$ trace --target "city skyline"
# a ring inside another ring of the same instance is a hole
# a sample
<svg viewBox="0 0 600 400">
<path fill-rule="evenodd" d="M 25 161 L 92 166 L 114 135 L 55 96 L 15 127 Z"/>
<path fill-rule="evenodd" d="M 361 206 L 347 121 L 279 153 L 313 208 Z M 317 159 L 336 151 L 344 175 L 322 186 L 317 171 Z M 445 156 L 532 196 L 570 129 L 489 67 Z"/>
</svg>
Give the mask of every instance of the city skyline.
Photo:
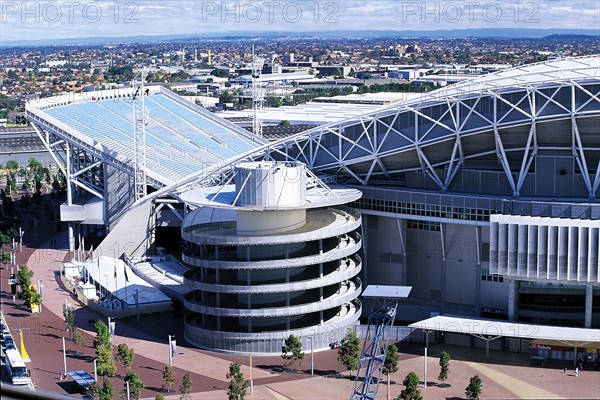
<svg viewBox="0 0 600 400">
<path fill-rule="evenodd" d="M 3 1 L 0 6 L 3 27 L 2 42 L 30 40 L 57 40 L 79 38 L 166 35 L 200 36 L 254 32 L 286 32 L 293 33 L 351 31 L 434 31 L 476 29 L 512 29 L 516 30 L 549 29 L 600 30 L 600 4 L 596 1 L 580 1 L 573 4 L 567 1 L 506 2 L 490 1 L 485 2 L 433 1 L 302 1 L 168 1 L 139 0 L 126 2 L 85 1 L 81 2 L 41 1 Z"/>
</svg>

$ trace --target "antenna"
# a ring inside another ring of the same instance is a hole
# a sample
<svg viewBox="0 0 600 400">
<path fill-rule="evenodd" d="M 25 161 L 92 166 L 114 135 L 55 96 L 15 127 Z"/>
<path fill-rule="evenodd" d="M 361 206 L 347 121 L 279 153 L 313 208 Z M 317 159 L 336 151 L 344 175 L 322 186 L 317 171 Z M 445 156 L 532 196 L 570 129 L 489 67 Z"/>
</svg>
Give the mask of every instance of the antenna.
<svg viewBox="0 0 600 400">
<path fill-rule="evenodd" d="M 262 122 L 261 118 L 264 99 L 264 93 L 260 79 L 263 63 L 264 65 L 264 59 L 256 57 L 254 45 L 252 45 L 252 90 L 253 112 L 253 132 L 257 137 L 263 137 Z"/>
<path fill-rule="evenodd" d="M 136 88 L 134 95 L 132 99 L 133 103 L 133 125 L 134 155 L 135 159 L 134 166 L 134 181 L 135 197 L 136 201 L 145 197 L 147 193 L 146 188 L 146 128 L 148 115 L 148 111 L 145 105 L 146 90 L 144 87 L 146 76 L 146 71 L 144 66 L 141 71 L 136 75 L 133 81 Z M 141 83 L 136 79 L 141 76 Z"/>
</svg>

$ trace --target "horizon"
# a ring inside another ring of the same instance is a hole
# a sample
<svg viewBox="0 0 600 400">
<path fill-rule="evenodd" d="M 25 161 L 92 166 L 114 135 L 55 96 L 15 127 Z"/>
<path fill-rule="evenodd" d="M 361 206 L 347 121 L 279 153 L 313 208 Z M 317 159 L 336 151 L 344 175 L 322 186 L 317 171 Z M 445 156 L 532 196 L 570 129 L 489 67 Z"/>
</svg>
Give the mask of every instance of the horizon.
<svg viewBox="0 0 600 400">
<path fill-rule="evenodd" d="M 404 30 L 400 31 L 386 30 L 336 30 L 323 32 L 311 31 L 297 33 L 282 31 L 264 31 L 224 32 L 218 35 L 180 34 L 157 34 L 118 36 L 92 36 L 69 38 L 27 40 L 23 39 L 13 40 L 4 40 L 0 42 L 0 48 L 21 47 L 26 45 L 38 47 L 43 46 L 71 46 L 137 43 L 154 43 L 178 41 L 225 40 L 245 38 L 249 40 L 286 38 L 291 39 L 305 39 L 309 38 L 328 39 L 358 37 L 374 39 L 379 38 L 417 39 L 459 39 L 463 38 L 476 39 L 543 39 L 550 36 L 585 36 L 591 38 L 600 38 L 600 31 L 588 29 L 574 29 L 548 28 L 515 30 L 506 28 L 479 28 L 477 29 L 463 29 L 449 30 L 445 29 L 433 30 Z"/>
<path fill-rule="evenodd" d="M 2 1 L 0 7 L 3 30 L 2 43 L 18 42 L 92 40 L 96 38 L 114 39 L 145 36 L 170 36 L 206 38 L 219 35 L 236 36 L 247 34 L 280 35 L 304 35 L 312 33 L 334 35 L 338 32 L 394 32 L 405 33 L 458 31 L 463 30 L 510 30 L 519 31 L 568 30 L 573 32 L 600 33 L 600 2 L 593 0 L 582 0 L 573 4 L 565 0 L 542 0 L 535 2 L 462 2 L 449 0 L 433 1 L 406 1 L 396 2 L 388 0 L 346 1 L 212 1 L 170 0 L 100 1 L 66 2 Z"/>
</svg>

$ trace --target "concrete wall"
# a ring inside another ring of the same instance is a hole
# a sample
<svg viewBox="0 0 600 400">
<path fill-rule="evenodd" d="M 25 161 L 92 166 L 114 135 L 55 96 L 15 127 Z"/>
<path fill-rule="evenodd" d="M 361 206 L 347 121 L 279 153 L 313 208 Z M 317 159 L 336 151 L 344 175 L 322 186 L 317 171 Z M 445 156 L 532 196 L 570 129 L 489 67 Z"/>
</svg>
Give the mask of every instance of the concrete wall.
<svg viewBox="0 0 600 400">
<path fill-rule="evenodd" d="M 474 226 L 451 224 L 445 225 L 446 266 L 446 279 L 443 283 L 441 230 L 438 224 L 417 224 L 400 219 L 400 224 L 406 244 L 405 266 L 403 266 L 403 256 L 397 218 L 372 215 L 363 215 L 365 231 L 366 268 L 363 272 L 363 281 L 367 284 L 408 285 L 413 287 L 408 301 L 400 306 L 399 318 L 409 320 L 429 317 L 431 312 L 442 312 L 441 302 L 444 288 L 446 292 L 446 312 L 459 312 L 468 315 L 476 315 L 477 299 L 479 295 L 480 307 L 498 310 L 508 310 L 508 282 L 487 281 L 489 265 L 489 227 L 485 226 L 480 227 L 481 237 L 481 270 L 478 269 L 476 230 Z M 365 304 L 364 312 L 368 312 L 369 306 Z"/>
</svg>

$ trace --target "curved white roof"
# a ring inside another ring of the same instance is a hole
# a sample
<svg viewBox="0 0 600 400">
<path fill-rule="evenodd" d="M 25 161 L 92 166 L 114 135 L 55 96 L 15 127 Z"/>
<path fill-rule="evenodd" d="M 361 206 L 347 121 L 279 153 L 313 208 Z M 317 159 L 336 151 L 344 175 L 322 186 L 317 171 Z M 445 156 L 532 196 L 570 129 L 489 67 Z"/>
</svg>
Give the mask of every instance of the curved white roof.
<svg viewBox="0 0 600 400">
<path fill-rule="evenodd" d="M 356 189 L 343 189 L 339 188 L 331 189 L 325 194 L 321 188 L 316 188 L 308 189 L 306 193 L 306 203 L 302 205 L 280 206 L 280 205 L 271 207 L 242 205 L 234 204 L 238 196 L 234 185 L 227 185 L 223 187 L 210 187 L 200 188 L 184 192 L 179 196 L 182 200 L 189 204 L 214 208 L 221 208 L 235 210 L 283 210 L 303 208 L 308 209 L 333 206 L 335 205 L 346 204 L 356 200 L 362 196 L 361 192 Z"/>
<path fill-rule="evenodd" d="M 266 142 L 243 129 L 183 99 L 162 87 L 148 87 L 148 94 L 143 98 L 146 111 L 145 125 L 146 159 L 146 173 L 150 178 L 163 184 L 169 184 L 206 167 L 250 151 Z M 27 104 L 27 111 L 32 121 L 51 130 L 58 131 L 71 140 L 85 143 L 98 151 L 127 165 L 135 161 L 134 140 L 134 119 L 141 121 L 141 103 L 136 106 L 134 88 L 89 92 L 38 99 Z"/>
</svg>

